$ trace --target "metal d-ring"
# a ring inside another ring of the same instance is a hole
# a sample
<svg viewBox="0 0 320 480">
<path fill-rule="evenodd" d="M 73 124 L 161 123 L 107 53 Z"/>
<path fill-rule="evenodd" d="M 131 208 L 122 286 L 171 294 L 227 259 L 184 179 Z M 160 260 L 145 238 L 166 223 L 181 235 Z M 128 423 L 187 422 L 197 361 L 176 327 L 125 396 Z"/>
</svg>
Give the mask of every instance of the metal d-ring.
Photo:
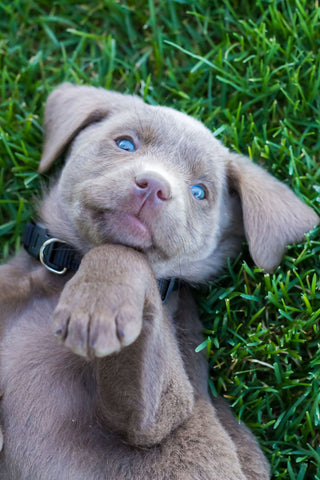
<svg viewBox="0 0 320 480">
<path fill-rule="evenodd" d="M 57 238 L 51 238 L 47 240 L 42 244 L 42 245 L 39 252 L 39 257 L 40 261 L 45 268 L 54 273 L 59 275 L 63 275 L 67 270 L 67 268 L 63 268 L 62 270 L 58 270 L 47 265 L 45 259 L 44 255 L 45 253 L 45 249 L 51 244 L 56 242 L 59 243 L 67 243 Z"/>
</svg>

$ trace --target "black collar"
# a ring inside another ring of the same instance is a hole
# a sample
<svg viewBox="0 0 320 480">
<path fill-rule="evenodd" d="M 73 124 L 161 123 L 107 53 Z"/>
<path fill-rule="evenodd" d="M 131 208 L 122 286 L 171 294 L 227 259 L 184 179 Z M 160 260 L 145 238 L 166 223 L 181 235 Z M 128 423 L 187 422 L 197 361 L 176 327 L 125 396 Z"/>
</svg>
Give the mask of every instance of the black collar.
<svg viewBox="0 0 320 480">
<path fill-rule="evenodd" d="M 76 271 L 79 267 L 81 260 L 81 256 L 74 248 L 63 241 L 50 235 L 45 227 L 39 223 L 31 222 L 27 224 L 23 237 L 23 243 L 24 247 L 29 254 L 37 259 L 50 271 L 56 274 L 61 275 L 70 270 Z M 174 278 L 169 279 L 161 279 L 157 280 L 162 302 L 166 303 L 171 292 L 178 287 L 178 280 Z"/>
</svg>

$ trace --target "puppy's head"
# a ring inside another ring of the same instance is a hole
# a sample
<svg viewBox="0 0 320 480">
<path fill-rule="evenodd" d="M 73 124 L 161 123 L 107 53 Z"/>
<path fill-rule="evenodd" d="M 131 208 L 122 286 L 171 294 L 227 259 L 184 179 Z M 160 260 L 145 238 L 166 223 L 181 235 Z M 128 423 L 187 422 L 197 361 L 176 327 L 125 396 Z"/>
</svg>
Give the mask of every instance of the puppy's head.
<svg viewBox="0 0 320 480">
<path fill-rule="evenodd" d="M 84 252 L 94 246 L 104 243 L 120 243 L 143 251 L 148 257 L 158 277 L 178 276 L 193 281 L 201 281 L 216 273 L 230 256 L 234 256 L 239 250 L 243 236 L 247 238 L 252 257 L 259 266 L 270 272 L 279 263 L 287 244 L 302 239 L 304 234 L 317 223 L 318 217 L 284 185 L 245 158 L 231 153 L 198 121 L 172 109 L 147 105 L 139 98 L 100 89 L 63 84 L 50 95 L 46 106 L 45 119 L 46 140 L 39 170 L 43 173 L 65 149 L 70 146 L 64 167 L 57 185 L 44 203 L 42 213 L 51 232 Z"/>
</svg>

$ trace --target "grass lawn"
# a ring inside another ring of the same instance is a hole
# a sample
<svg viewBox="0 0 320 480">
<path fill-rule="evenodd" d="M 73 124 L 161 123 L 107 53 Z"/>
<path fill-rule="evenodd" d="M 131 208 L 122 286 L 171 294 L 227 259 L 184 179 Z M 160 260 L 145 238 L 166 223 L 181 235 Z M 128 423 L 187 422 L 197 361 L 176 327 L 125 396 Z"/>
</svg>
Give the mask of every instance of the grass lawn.
<svg viewBox="0 0 320 480">
<path fill-rule="evenodd" d="M 24 225 L 32 213 L 32 200 L 42 180 L 36 171 L 41 151 L 43 106 L 49 92 L 62 81 L 91 84 L 142 96 L 148 103 L 172 106 L 200 119 L 231 149 L 246 154 L 293 188 L 299 197 L 320 211 L 320 9 L 318 1 L 306 0 L 235 0 L 167 0 L 106 0 L 76 3 L 72 0 L 5 0 L 0 2 L 0 98 L 0 252 L 2 261 L 19 248 Z M 198 348 L 206 349 L 211 368 L 210 388 L 228 398 L 236 414 L 251 426 L 271 462 L 274 479 L 320 480 L 320 332 L 320 228 L 309 234 L 305 243 L 290 247 L 279 269 L 273 275 L 266 275 L 254 266 L 246 251 L 198 296 L 205 329 L 204 343 Z"/>
</svg>

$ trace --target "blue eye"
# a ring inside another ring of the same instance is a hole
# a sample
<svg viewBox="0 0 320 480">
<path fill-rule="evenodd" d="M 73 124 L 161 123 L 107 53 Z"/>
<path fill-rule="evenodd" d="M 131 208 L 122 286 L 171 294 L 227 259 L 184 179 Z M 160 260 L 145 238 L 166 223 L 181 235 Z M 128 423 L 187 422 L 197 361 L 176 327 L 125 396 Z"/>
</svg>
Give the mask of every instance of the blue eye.
<svg viewBox="0 0 320 480">
<path fill-rule="evenodd" d="M 196 184 L 197 185 L 193 185 L 190 187 L 192 195 L 197 199 L 200 200 L 204 199 L 206 197 L 206 193 L 205 189 L 202 185 Z"/>
<path fill-rule="evenodd" d="M 135 145 L 134 145 L 133 141 L 127 138 L 121 138 L 116 141 L 117 146 L 121 149 L 129 152 L 133 152 L 136 151 Z"/>
</svg>

